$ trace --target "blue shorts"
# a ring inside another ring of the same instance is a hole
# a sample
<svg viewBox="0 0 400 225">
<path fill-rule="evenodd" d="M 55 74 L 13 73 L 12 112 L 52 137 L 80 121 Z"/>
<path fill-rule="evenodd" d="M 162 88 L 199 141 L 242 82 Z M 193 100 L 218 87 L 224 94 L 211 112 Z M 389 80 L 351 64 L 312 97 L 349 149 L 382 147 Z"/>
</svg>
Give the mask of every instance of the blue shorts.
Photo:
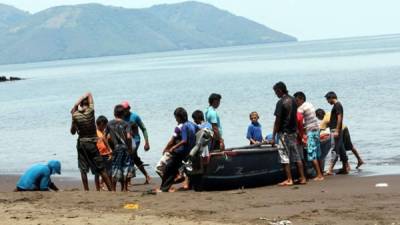
<svg viewBox="0 0 400 225">
<path fill-rule="evenodd" d="M 321 156 L 320 137 L 320 133 L 318 130 L 314 130 L 312 131 L 308 131 L 307 134 L 307 159 L 308 161 L 319 160 Z"/>
</svg>

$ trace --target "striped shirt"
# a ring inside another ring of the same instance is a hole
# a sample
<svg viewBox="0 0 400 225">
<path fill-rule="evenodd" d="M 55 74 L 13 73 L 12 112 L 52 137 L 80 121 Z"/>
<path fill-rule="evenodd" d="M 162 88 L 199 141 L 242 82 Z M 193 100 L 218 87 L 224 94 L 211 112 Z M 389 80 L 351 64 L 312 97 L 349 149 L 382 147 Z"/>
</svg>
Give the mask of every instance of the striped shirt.
<svg viewBox="0 0 400 225">
<path fill-rule="evenodd" d="M 97 138 L 97 132 L 95 122 L 95 118 L 94 105 L 90 104 L 88 108 L 86 110 L 82 111 L 77 110 L 79 111 L 74 112 L 73 117 L 72 115 L 73 122 L 75 125 L 77 129 L 79 136 L 79 138 Z"/>
<path fill-rule="evenodd" d="M 304 118 L 304 127 L 305 127 L 307 132 L 313 130 L 317 130 L 319 129 L 319 125 L 318 120 L 315 113 L 315 109 L 313 105 L 312 104 L 308 102 L 304 102 L 299 108 L 298 106 L 298 112 L 302 114 Z"/>
</svg>

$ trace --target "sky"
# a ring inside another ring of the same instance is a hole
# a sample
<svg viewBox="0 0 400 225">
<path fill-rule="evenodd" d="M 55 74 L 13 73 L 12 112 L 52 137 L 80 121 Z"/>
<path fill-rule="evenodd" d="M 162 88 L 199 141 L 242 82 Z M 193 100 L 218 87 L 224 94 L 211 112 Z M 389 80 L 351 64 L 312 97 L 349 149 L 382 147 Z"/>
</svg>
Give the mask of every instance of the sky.
<svg viewBox="0 0 400 225">
<path fill-rule="evenodd" d="M 271 28 L 294 36 L 301 40 L 309 40 L 326 39 L 359 36 L 391 34 L 400 33 L 400 27 L 398 23 L 400 20 L 400 0 L 197 0 L 200 2 L 211 4 L 219 8 L 227 10 L 236 15 L 242 16 L 267 26 Z M 0 3 L 12 5 L 20 9 L 34 13 L 53 6 L 62 5 L 69 5 L 96 2 L 107 5 L 119 6 L 129 8 L 143 8 L 158 4 L 182 2 L 184 0 L 34 0 L 0 0 Z"/>
</svg>

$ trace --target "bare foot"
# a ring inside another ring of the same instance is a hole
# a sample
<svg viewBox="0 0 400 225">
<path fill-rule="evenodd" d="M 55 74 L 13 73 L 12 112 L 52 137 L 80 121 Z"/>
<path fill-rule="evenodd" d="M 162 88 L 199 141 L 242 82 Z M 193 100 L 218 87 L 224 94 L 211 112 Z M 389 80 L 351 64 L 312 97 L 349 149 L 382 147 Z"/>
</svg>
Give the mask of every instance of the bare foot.
<svg viewBox="0 0 400 225">
<path fill-rule="evenodd" d="M 302 185 L 307 184 L 307 180 L 305 179 L 300 179 L 295 183 L 298 184 Z"/>
<path fill-rule="evenodd" d="M 173 187 L 171 187 L 168 192 L 172 193 L 177 191 L 176 190 L 174 187 Z"/>
<path fill-rule="evenodd" d="M 163 193 L 161 192 L 163 191 L 158 188 L 155 189 L 150 192 L 155 193 Z"/>
<path fill-rule="evenodd" d="M 363 162 L 365 161 L 362 160 L 358 161 L 358 165 L 357 163 L 356 169 L 358 169 L 365 163 Z"/>
<path fill-rule="evenodd" d="M 349 167 L 345 167 L 341 169 L 338 173 L 338 174 L 342 174 L 346 175 L 349 174 L 350 168 Z"/>
<path fill-rule="evenodd" d="M 324 176 L 330 176 L 336 174 L 332 171 L 328 171 L 324 173 Z"/>
<path fill-rule="evenodd" d="M 182 184 L 182 189 L 187 190 L 189 190 L 189 184 L 186 182 L 184 182 L 183 186 Z"/>
<path fill-rule="evenodd" d="M 316 177 L 312 180 L 317 181 L 323 181 L 324 179 L 324 177 L 322 176 L 320 177 Z"/>
<path fill-rule="evenodd" d="M 349 172 L 350 174 L 351 169 L 350 164 L 347 164 L 345 168 L 345 169 L 348 175 Z"/>
<path fill-rule="evenodd" d="M 145 182 L 144 181 L 145 186 L 146 184 L 150 184 L 151 180 L 151 177 L 149 176 L 147 176 Z"/>
<path fill-rule="evenodd" d="M 293 181 L 286 180 L 278 184 L 278 186 L 283 186 L 281 187 L 286 186 L 292 186 L 293 185 Z"/>
<path fill-rule="evenodd" d="M 179 175 L 175 178 L 174 183 L 174 184 L 183 183 L 181 182 L 185 181 L 185 177 L 183 175 Z"/>
</svg>

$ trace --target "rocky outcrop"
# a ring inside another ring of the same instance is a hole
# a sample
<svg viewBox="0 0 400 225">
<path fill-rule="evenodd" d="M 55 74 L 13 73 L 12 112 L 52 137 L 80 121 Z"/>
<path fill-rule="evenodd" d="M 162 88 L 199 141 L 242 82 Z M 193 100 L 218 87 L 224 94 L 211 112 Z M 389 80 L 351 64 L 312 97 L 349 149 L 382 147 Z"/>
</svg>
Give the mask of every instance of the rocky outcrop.
<svg viewBox="0 0 400 225">
<path fill-rule="evenodd" d="M 0 76 L 0 82 L 13 81 L 23 80 L 23 78 L 17 77 L 12 77 L 11 75 L 8 79 L 6 76 Z"/>
</svg>

